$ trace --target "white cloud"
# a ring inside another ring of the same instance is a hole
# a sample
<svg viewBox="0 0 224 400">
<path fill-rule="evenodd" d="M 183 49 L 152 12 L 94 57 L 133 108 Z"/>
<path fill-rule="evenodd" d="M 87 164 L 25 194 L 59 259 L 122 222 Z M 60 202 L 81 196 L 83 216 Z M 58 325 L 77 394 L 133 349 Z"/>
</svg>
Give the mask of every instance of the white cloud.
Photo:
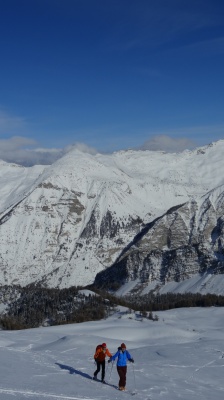
<svg viewBox="0 0 224 400">
<path fill-rule="evenodd" d="M 85 144 L 86 143 L 76 142 L 75 143 L 66 147 L 65 148 L 64 150 L 67 154 L 67 152 L 72 150 L 75 149 L 80 151 L 84 153 L 88 153 L 93 155 L 97 153 L 97 149 L 94 148 Z"/>
<path fill-rule="evenodd" d="M 48 148 L 40 147 L 36 141 L 22 136 L 15 136 L 8 139 L 0 139 L 0 159 L 10 163 L 15 163 L 26 166 L 30 166 L 38 164 L 45 165 L 50 165 L 67 153 L 73 150 L 76 150 L 94 155 L 97 154 L 98 150 L 81 142 L 76 142 L 63 148 Z M 214 127 L 199 127 L 197 128 L 191 128 L 185 129 L 185 134 L 178 131 L 178 135 L 174 130 L 173 133 L 176 137 L 169 136 L 169 132 L 152 136 L 141 146 L 137 148 L 135 146 L 135 150 L 144 150 L 172 152 L 180 152 L 186 149 L 191 149 L 198 147 L 198 143 L 184 136 L 188 135 L 191 137 L 199 137 L 204 138 L 202 145 L 208 144 L 211 140 L 204 141 L 209 138 L 211 130 L 214 132 Z M 220 132 L 219 136 L 216 140 L 223 138 L 223 126 L 216 127 L 215 132 Z M 179 137 L 181 133 L 183 137 Z"/>
<path fill-rule="evenodd" d="M 24 118 L 20 117 L 12 116 L 6 112 L 2 110 L 0 110 L 0 134 L 4 134 L 13 131 L 19 132 L 18 131 L 25 128 L 26 124 L 26 122 Z"/>
<path fill-rule="evenodd" d="M 31 151 L 33 151 L 39 153 L 57 153 L 62 150 L 59 150 L 61 149 L 56 148 L 36 148 Z"/>
<path fill-rule="evenodd" d="M 161 134 L 162 135 L 157 135 L 153 136 L 143 144 L 140 148 L 142 150 L 150 150 L 155 151 L 157 150 L 169 152 L 178 152 L 182 151 L 186 149 L 191 149 L 195 147 L 196 145 L 192 140 L 185 138 L 173 138 L 167 135 Z"/>
<path fill-rule="evenodd" d="M 26 146 L 31 146 L 36 144 L 36 141 L 33 140 L 28 138 L 17 136 L 15 136 L 9 139 L 0 139 L 0 151 L 3 155 L 5 152 L 17 150 L 19 148 Z"/>
<path fill-rule="evenodd" d="M 11 163 L 15 163 L 26 166 L 30 166 L 38 164 L 45 165 L 49 165 L 53 163 L 60 158 L 65 154 L 74 149 L 92 154 L 96 154 L 97 150 L 83 143 L 78 142 L 68 146 L 62 149 L 52 148 L 43 148 L 37 147 L 37 142 L 31 139 L 19 136 L 15 136 L 8 139 L 0 139 L 0 159 L 7 162 Z"/>
<path fill-rule="evenodd" d="M 42 164 L 48 164 L 47 159 L 47 153 L 43 157 L 42 153 L 38 154 L 31 148 L 36 145 L 38 145 L 36 141 L 25 137 L 19 136 L 14 136 L 8 139 L 0 139 L 0 159 L 1 159 L 7 162 L 17 163 L 23 165 L 27 165 Z"/>
</svg>

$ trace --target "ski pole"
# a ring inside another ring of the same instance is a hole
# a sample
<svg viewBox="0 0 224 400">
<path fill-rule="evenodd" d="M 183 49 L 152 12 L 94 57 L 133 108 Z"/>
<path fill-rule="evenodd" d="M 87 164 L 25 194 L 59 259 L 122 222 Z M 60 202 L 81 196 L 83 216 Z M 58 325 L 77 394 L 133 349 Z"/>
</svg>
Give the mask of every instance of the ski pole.
<svg viewBox="0 0 224 400">
<path fill-rule="evenodd" d="M 113 367 L 114 363 L 114 361 L 112 361 L 111 371 L 110 372 L 109 381 L 110 381 Z"/>
<path fill-rule="evenodd" d="M 134 364 L 132 363 L 133 370 L 134 380 L 134 392 L 136 392 L 136 384 L 135 373 Z"/>
<path fill-rule="evenodd" d="M 109 365 L 109 363 L 106 368 L 104 379 L 106 378 Z M 104 382 L 102 379 L 102 386 Z"/>
</svg>

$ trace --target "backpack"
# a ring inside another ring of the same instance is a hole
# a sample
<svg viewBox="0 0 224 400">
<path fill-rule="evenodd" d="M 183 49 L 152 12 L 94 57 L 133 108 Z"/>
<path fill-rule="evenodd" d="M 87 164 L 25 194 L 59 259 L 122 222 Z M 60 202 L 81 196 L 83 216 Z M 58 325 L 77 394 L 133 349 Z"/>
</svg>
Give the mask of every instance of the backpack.
<svg viewBox="0 0 224 400">
<path fill-rule="evenodd" d="M 95 352 L 96 352 L 100 349 L 102 349 L 102 345 L 100 344 L 96 346 L 96 348 Z"/>
</svg>

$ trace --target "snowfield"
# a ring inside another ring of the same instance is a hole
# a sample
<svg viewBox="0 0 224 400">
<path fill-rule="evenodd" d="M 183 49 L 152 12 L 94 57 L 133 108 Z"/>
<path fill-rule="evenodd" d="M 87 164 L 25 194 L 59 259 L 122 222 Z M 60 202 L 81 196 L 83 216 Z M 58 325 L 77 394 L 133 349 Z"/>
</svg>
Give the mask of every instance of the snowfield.
<svg viewBox="0 0 224 400">
<path fill-rule="evenodd" d="M 160 321 L 156 322 L 140 318 L 137 314 L 131 313 L 122 308 L 115 314 L 106 320 L 85 323 L 18 331 L 0 331 L 0 374 L 1 378 L 0 389 L 0 398 L 5 400 L 14 399 L 19 400 L 30 399 L 111 400 L 131 397 L 143 400 L 174 400 L 178 399 L 191 400 L 222 400 L 224 396 L 224 352 L 223 348 L 224 314 L 223 308 L 201 308 L 177 309 L 157 313 Z M 127 392 L 120 392 L 114 387 L 119 382 L 115 364 L 106 364 L 106 374 L 107 386 L 91 380 L 95 368 L 93 356 L 96 345 L 105 341 L 109 349 L 113 354 L 124 340 L 136 363 L 128 365 L 127 382 Z"/>
</svg>

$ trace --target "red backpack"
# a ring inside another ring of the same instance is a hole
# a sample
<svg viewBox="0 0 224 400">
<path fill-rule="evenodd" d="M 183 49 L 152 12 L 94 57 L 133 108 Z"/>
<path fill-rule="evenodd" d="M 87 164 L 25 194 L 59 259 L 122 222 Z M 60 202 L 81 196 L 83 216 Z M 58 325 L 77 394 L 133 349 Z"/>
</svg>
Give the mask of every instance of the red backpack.
<svg viewBox="0 0 224 400">
<path fill-rule="evenodd" d="M 102 349 L 102 345 L 100 344 L 96 346 L 96 351 L 94 352 L 96 352 L 100 349 Z"/>
</svg>

